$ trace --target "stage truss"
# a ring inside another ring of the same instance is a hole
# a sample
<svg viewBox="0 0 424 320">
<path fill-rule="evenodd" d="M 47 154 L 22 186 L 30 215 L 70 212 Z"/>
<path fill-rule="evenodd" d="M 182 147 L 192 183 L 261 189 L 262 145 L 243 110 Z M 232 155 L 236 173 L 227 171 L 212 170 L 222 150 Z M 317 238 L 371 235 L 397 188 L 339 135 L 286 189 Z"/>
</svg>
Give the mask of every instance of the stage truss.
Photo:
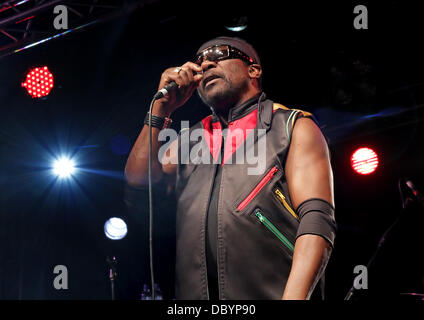
<svg viewBox="0 0 424 320">
<path fill-rule="evenodd" d="M 10 0 L 6 1 L 0 1 L 0 58 L 29 48 L 46 41 L 51 40 L 70 33 L 70 32 L 79 30 L 128 14 L 137 9 L 158 1 L 152 0 L 53 0 Z M 68 14 L 68 29 L 63 29 L 57 30 L 54 26 L 54 20 L 60 13 L 54 14 L 54 8 L 60 5 L 66 6 Z"/>
</svg>

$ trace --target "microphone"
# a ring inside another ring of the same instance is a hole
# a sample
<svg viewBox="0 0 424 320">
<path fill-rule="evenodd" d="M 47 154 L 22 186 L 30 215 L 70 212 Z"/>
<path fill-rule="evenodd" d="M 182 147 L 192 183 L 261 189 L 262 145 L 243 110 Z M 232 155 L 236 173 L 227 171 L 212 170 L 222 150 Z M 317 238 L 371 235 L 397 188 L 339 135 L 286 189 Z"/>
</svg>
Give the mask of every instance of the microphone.
<svg viewBox="0 0 424 320">
<path fill-rule="evenodd" d="M 154 100 L 160 99 L 161 98 L 168 94 L 171 90 L 173 90 L 178 87 L 178 84 L 174 81 L 172 81 L 163 88 L 158 91 L 155 95 L 153 99 Z"/>
<path fill-rule="evenodd" d="M 411 180 L 407 180 L 405 183 L 412 192 L 422 207 L 424 207 L 424 198 L 423 194 L 422 194 L 417 190 L 415 186 Z"/>
</svg>

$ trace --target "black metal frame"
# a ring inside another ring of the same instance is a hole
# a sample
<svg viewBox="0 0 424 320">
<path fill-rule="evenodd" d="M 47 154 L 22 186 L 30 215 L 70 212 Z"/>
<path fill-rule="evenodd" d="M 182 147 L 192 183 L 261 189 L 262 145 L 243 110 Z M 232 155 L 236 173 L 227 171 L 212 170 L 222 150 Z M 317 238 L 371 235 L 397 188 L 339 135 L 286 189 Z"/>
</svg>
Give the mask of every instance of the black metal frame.
<svg viewBox="0 0 424 320">
<path fill-rule="evenodd" d="M 14 53 L 23 47 L 48 39 L 52 38 L 68 30 L 56 30 L 53 25 L 54 17 L 53 8 L 58 5 L 65 5 L 68 10 L 68 21 L 69 29 L 80 29 L 122 16 L 155 1 L 147 0 L 79 0 L 75 1 L 71 0 L 10 0 L 6 1 L 0 1 L 0 58 Z"/>
</svg>

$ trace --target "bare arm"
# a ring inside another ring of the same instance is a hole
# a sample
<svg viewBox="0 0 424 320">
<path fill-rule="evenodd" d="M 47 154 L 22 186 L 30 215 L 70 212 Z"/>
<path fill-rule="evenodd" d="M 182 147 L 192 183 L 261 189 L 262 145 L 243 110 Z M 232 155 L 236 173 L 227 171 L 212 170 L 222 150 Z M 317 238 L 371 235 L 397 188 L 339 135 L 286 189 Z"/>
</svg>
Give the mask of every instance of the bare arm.
<svg viewBox="0 0 424 320">
<path fill-rule="evenodd" d="M 148 146 L 149 132 L 149 126 L 144 125 L 142 130 L 137 139 L 131 151 L 126 163 L 125 174 L 128 184 L 135 186 L 142 186 L 148 184 L 148 154 L 149 150 Z M 160 130 L 154 127 L 152 129 L 152 174 L 153 182 L 157 182 L 161 178 L 163 174 L 161 162 L 159 163 L 158 154 L 161 143 L 158 139 L 158 137 Z M 158 116 L 165 117 L 169 117 L 170 115 L 163 111 L 157 103 L 153 107 L 152 114 Z M 176 165 L 167 164 L 168 174 L 172 174 L 176 169 Z M 166 152 L 171 152 L 171 149 Z"/>
<path fill-rule="evenodd" d="M 293 130 L 291 146 L 288 153 L 285 170 L 291 199 L 294 207 L 296 208 L 304 201 L 311 198 L 320 198 L 325 200 L 334 206 L 333 185 L 333 179 L 327 144 L 320 130 L 312 120 L 307 118 L 302 118 L 297 120 L 296 124 Z M 323 237 L 316 235 L 306 234 L 299 237 L 296 241 L 291 271 L 286 286 L 282 299 L 287 300 L 297 299 L 295 300 L 309 299 L 314 288 L 324 271 L 331 253 L 331 246 Z"/>
<path fill-rule="evenodd" d="M 168 117 L 178 108 L 184 104 L 191 96 L 202 78 L 202 74 L 193 75 L 193 72 L 202 72 L 201 67 L 191 62 L 187 62 L 181 67 L 182 69 L 179 73 L 175 72 L 175 67 L 167 69 L 162 75 L 159 88 L 162 88 L 173 80 L 179 85 L 178 90 L 174 90 L 164 97 L 156 101 L 153 106 L 152 113 L 154 116 Z M 149 142 L 149 126 L 144 125 L 128 157 L 125 169 L 125 174 L 128 184 L 135 186 L 143 186 L 148 184 L 148 164 Z M 161 143 L 158 139 L 160 129 L 152 127 L 152 177 L 154 182 L 160 180 L 163 173 L 172 174 L 176 172 L 176 165 L 171 163 L 162 166 L 158 158 L 158 154 Z M 172 154 L 172 156 L 176 156 L 176 141 L 170 145 L 166 155 Z"/>
</svg>

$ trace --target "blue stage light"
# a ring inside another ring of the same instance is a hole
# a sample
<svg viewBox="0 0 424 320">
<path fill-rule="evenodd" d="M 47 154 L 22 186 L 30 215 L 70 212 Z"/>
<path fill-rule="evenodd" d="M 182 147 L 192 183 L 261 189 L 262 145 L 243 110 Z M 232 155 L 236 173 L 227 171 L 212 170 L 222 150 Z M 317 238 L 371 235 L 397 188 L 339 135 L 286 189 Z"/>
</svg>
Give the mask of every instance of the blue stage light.
<svg viewBox="0 0 424 320">
<path fill-rule="evenodd" d="M 75 164 L 73 160 L 65 157 L 62 157 L 54 161 L 53 166 L 53 172 L 60 178 L 68 178 L 72 176 L 75 172 L 76 171 Z"/>
</svg>

